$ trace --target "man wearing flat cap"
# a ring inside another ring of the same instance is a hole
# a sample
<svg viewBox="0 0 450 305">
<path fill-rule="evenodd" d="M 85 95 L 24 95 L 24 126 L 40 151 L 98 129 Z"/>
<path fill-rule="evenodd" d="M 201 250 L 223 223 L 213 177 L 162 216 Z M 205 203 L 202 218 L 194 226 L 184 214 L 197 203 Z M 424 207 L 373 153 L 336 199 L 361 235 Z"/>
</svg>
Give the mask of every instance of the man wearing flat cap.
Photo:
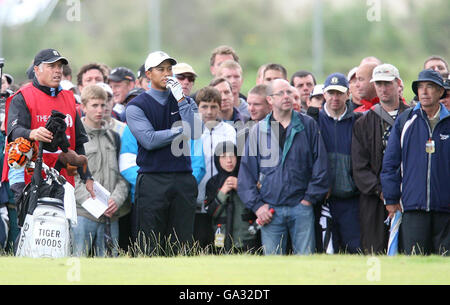
<svg viewBox="0 0 450 305">
<path fill-rule="evenodd" d="M 69 149 L 73 150 L 78 154 L 84 155 L 85 153 L 83 144 L 89 140 L 76 110 L 76 102 L 72 91 L 67 90 L 63 90 L 60 84 L 62 77 L 63 65 L 68 64 L 68 60 L 64 57 L 55 49 L 43 49 L 34 57 L 33 68 L 34 74 L 32 82 L 24 86 L 8 99 L 6 107 L 7 139 L 10 142 L 20 137 L 33 141 L 37 141 L 45 143 L 51 143 L 54 136 L 51 131 L 45 128 L 47 121 L 52 114 L 52 110 L 56 110 L 65 115 L 66 129 L 66 135 L 70 145 Z M 45 164 L 51 167 L 55 167 L 60 151 L 52 152 L 44 150 L 43 159 Z M 89 192 L 95 197 L 93 190 L 93 181 L 88 170 L 84 173 L 80 168 L 79 173 L 82 180 L 86 182 L 86 186 Z M 64 167 L 60 173 L 74 186 L 74 177 L 69 175 Z M 8 179 L 5 170 L 9 167 L 4 165 L 4 170 L 2 180 Z M 32 180 L 30 175 L 25 174 L 25 184 Z"/>
<path fill-rule="evenodd" d="M 438 72 L 428 69 L 420 72 L 417 80 L 412 83 L 413 92 L 419 97 L 419 102 L 415 107 L 405 111 L 399 116 L 395 123 L 388 142 L 383 162 L 383 168 L 381 174 L 381 183 L 386 207 L 391 218 L 400 209 L 403 213 L 400 229 L 400 242 L 406 254 L 429 254 L 450 255 L 450 194 L 449 190 L 450 170 L 450 112 L 439 102 L 446 94 L 443 79 Z"/>
</svg>

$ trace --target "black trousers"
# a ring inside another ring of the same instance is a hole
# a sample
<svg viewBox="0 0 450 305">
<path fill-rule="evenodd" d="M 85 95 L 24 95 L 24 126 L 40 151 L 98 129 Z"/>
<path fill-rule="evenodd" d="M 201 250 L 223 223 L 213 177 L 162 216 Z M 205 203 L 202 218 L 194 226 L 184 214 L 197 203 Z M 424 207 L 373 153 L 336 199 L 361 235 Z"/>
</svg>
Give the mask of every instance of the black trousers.
<svg viewBox="0 0 450 305">
<path fill-rule="evenodd" d="M 169 256 L 178 254 L 181 249 L 192 241 L 196 203 L 197 191 L 197 183 L 194 177 L 189 173 L 145 173 L 138 175 L 136 186 L 136 211 L 138 242 L 137 244 L 143 254 L 150 255 L 160 255 Z"/>
<path fill-rule="evenodd" d="M 407 255 L 415 254 L 422 255 L 435 254 L 450 256 L 450 214 L 441 212 L 411 211 L 406 211 L 402 217 L 402 222 L 400 228 L 400 239 L 402 248 Z"/>
<path fill-rule="evenodd" d="M 208 246 L 212 247 L 214 240 L 214 235 L 212 221 L 212 217 L 205 213 L 196 213 L 194 223 L 194 240 L 198 242 L 200 247 L 204 248 Z"/>
<path fill-rule="evenodd" d="M 119 245 L 120 249 L 126 252 L 129 251 L 129 247 L 131 246 L 132 231 L 132 214 L 131 212 L 119 218 Z"/>
<path fill-rule="evenodd" d="M 332 219 L 332 234 L 333 246 L 335 253 L 347 253 L 356 254 L 360 252 L 361 248 L 361 241 L 359 213 L 359 196 L 348 198 L 341 198 L 331 197 L 328 199 L 330 208 L 330 212 Z"/>
</svg>

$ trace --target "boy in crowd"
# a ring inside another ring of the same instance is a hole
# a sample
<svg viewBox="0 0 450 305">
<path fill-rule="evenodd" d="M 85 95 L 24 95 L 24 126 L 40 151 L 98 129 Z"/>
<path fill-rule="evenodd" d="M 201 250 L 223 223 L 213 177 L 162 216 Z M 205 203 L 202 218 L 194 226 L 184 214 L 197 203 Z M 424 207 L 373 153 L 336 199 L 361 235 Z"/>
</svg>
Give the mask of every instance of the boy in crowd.
<svg viewBox="0 0 450 305">
<path fill-rule="evenodd" d="M 202 145 L 205 169 L 205 174 L 201 180 L 198 187 L 197 210 L 194 226 L 194 238 L 199 241 L 200 246 L 204 247 L 211 243 L 213 234 L 212 230 L 211 217 L 207 214 L 204 207 L 205 195 L 205 189 L 207 181 L 213 176 L 218 173 L 214 163 L 214 151 L 217 144 L 224 141 L 230 141 L 235 144 L 236 142 L 236 131 L 232 126 L 219 119 L 221 107 L 221 93 L 215 88 L 209 86 L 199 90 L 197 94 L 197 99 L 198 107 L 204 126 L 202 135 L 200 139 L 194 141 L 194 145 Z"/>
<path fill-rule="evenodd" d="M 107 94 L 104 89 L 97 85 L 89 85 L 83 89 L 81 97 L 82 103 L 81 107 L 85 114 L 82 121 L 90 140 L 84 145 L 91 173 L 95 180 L 110 192 L 111 194 L 108 200 L 108 207 L 100 218 L 96 218 L 83 208 L 82 204 L 91 197 L 80 182 L 80 177 L 76 175 L 75 194 L 77 204 L 78 224 L 74 229 L 74 242 L 75 254 L 79 256 L 86 255 L 91 251 L 97 256 L 105 256 L 105 242 L 104 238 L 105 226 L 105 222 L 109 217 L 111 225 L 111 235 L 113 243 L 117 245 L 119 233 L 118 218 L 114 215 L 122 205 L 127 197 L 128 193 L 128 184 L 123 177 L 119 174 L 118 163 L 118 157 L 120 142 L 120 137 L 113 131 L 105 127 L 104 119 Z"/>
</svg>

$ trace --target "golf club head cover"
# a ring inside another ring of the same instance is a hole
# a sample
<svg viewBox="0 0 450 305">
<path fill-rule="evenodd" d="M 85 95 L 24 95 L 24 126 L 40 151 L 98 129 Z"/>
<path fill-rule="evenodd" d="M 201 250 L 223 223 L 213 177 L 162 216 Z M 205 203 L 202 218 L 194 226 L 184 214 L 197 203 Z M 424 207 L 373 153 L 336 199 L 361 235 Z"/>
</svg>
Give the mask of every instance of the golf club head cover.
<svg viewBox="0 0 450 305">
<path fill-rule="evenodd" d="M 75 176 L 77 173 L 77 169 L 82 166 L 83 172 L 84 173 L 86 173 L 88 163 L 87 158 L 86 156 L 77 154 L 76 152 L 70 149 L 69 148 L 67 152 L 63 152 L 58 155 L 58 161 L 65 167 L 67 171 L 69 176 Z"/>
<path fill-rule="evenodd" d="M 12 142 L 8 143 L 6 149 L 8 152 L 8 163 L 9 167 L 13 168 L 18 169 L 26 165 L 30 161 L 35 161 L 37 157 L 37 150 L 38 150 L 36 142 L 27 140 L 21 136 Z"/>
<path fill-rule="evenodd" d="M 58 146 L 63 152 L 67 152 L 70 144 L 65 133 L 67 126 L 65 120 L 66 116 L 60 112 L 56 110 L 52 110 L 52 113 L 45 126 L 46 129 L 53 133 L 53 138 L 52 142 L 48 143 L 44 143 L 43 148 L 50 152 L 55 152 L 58 150 Z"/>
</svg>

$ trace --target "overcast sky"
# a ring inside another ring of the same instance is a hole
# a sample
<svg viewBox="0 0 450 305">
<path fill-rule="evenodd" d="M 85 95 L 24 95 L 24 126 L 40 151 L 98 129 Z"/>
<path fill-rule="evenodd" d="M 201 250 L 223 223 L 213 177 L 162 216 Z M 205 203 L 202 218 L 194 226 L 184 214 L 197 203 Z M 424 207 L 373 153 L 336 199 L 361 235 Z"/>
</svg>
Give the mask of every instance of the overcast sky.
<svg viewBox="0 0 450 305">
<path fill-rule="evenodd" d="M 7 26 L 12 26 L 19 25 L 23 23 L 29 22 L 36 18 L 48 18 L 58 1 L 56 0 L 0 0 L 0 22 Z"/>
<path fill-rule="evenodd" d="M 23 23 L 29 22 L 36 18 L 45 23 L 48 18 L 51 14 L 54 8 L 58 4 L 58 0 L 0 0 L 0 24 L 11 26 L 19 25 Z M 277 0 L 280 7 L 285 8 L 286 16 L 290 18 L 297 18 L 303 15 L 303 12 L 307 13 L 316 0 Z M 376 5 L 399 15 L 408 15 L 408 0 L 398 0 L 394 1 L 384 0 L 367 0 L 366 2 L 368 9 Z M 347 4 L 351 3 L 352 0 L 322 0 L 323 5 L 323 9 L 328 9 L 331 7 L 334 9 L 345 9 Z M 416 5 L 420 5 L 421 1 L 415 1 Z M 67 3 L 67 0 L 61 0 Z"/>
</svg>

